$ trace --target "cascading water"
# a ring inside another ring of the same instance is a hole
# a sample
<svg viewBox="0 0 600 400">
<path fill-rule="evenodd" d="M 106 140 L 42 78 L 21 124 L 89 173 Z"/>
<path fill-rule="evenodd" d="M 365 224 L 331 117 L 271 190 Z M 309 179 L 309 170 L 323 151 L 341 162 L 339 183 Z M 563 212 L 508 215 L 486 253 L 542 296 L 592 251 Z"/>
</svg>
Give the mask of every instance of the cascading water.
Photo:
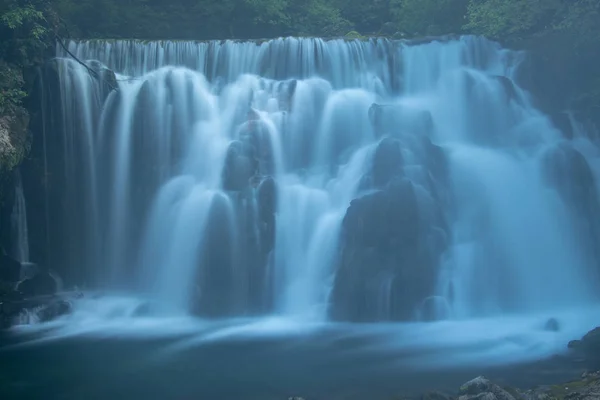
<svg viewBox="0 0 600 400">
<path fill-rule="evenodd" d="M 171 310 L 217 316 L 268 314 L 354 321 L 378 321 L 476 317 L 554 309 L 595 302 L 598 291 L 597 223 L 584 220 L 599 211 L 596 184 L 598 152 L 590 140 L 580 135 L 577 146 L 564 138 L 516 82 L 523 54 L 506 50 L 483 38 L 468 37 L 417 44 L 384 40 L 354 41 L 286 38 L 262 42 L 189 42 L 85 41 L 68 43 L 69 51 L 89 63 L 95 74 L 74 61 L 59 46 L 56 79 L 60 88 L 61 134 L 45 151 L 48 173 L 62 175 L 67 209 L 61 234 L 82 250 L 56 259 L 84 270 L 78 277 L 100 286 L 144 293 Z"/>
<path fill-rule="evenodd" d="M 11 216 L 11 235 L 13 239 L 13 249 L 12 254 L 15 259 L 21 263 L 25 263 L 29 262 L 29 242 L 27 222 L 27 214 L 26 205 L 21 176 L 20 172 L 17 170 L 15 174 L 15 194 Z"/>
</svg>

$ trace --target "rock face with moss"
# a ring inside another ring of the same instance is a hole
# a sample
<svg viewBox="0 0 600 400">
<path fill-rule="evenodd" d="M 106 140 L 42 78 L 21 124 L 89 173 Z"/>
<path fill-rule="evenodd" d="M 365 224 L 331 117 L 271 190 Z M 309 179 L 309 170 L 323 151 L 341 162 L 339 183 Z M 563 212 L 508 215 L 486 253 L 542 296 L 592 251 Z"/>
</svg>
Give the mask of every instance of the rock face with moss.
<svg viewBox="0 0 600 400">
<path fill-rule="evenodd" d="M 0 116 L 0 174 L 4 174 L 10 171 L 21 162 L 27 152 L 29 141 L 29 137 L 27 129 L 28 121 L 28 113 L 24 110 L 19 110 L 19 112 L 8 115 Z"/>
</svg>

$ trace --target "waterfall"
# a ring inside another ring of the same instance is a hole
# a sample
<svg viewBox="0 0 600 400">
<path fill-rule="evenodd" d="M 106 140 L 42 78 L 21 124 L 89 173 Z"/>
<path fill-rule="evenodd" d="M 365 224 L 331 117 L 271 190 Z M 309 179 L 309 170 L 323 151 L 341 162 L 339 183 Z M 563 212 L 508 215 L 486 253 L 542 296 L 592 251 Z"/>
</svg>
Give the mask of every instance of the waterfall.
<svg viewBox="0 0 600 400">
<path fill-rule="evenodd" d="M 11 216 L 11 236 L 13 239 L 13 244 L 12 255 L 14 259 L 22 263 L 27 263 L 30 261 L 29 256 L 29 241 L 27 221 L 27 213 L 22 181 L 20 171 L 16 169 L 15 176 L 15 188 L 14 201 Z"/>
<path fill-rule="evenodd" d="M 62 266 L 78 271 L 75 275 L 100 287 L 127 290 L 155 299 L 171 312 L 192 312 L 206 316 L 281 315 L 325 320 L 376 321 L 477 317 L 560 308 L 597 301 L 600 270 L 596 250 L 600 232 L 594 218 L 600 210 L 596 183 L 599 156 L 596 145 L 583 132 L 571 141 L 535 106 L 531 95 L 521 88 L 519 78 L 525 53 L 507 50 L 481 37 L 468 36 L 417 43 L 379 39 L 360 41 L 289 38 L 257 42 L 223 41 L 203 42 L 69 41 L 69 51 L 92 66 L 96 75 L 73 60 L 58 45 L 54 84 L 47 75 L 44 83 L 56 100 L 49 105 L 61 118 L 46 123 L 53 147 L 45 150 L 50 175 L 60 177 L 62 226 L 53 230 L 76 250 L 56 252 Z"/>
</svg>

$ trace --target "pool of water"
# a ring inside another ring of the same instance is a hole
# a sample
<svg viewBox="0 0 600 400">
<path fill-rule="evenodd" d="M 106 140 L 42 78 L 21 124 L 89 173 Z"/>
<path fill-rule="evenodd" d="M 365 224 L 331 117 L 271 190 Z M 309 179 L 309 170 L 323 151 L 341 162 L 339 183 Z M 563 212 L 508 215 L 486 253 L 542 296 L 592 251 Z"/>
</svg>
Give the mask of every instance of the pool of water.
<svg viewBox="0 0 600 400">
<path fill-rule="evenodd" d="M 482 373 L 510 386 L 525 387 L 559 382 L 580 374 L 582 366 L 568 356 L 566 345 L 569 340 L 579 338 L 600 321 L 600 309 L 561 310 L 550 314 L 506 316 L 479 320 L 392 324 L 347 324 L 319 323 L 275 317 L 268 318 L 208 321 L 190 317 L 157 314 L 139 315 L 139 300 L 118 297 L 79 300 L 72 315 L 47 324 L 19 326 L 3 334 L 1 341 L 0 393 L 6 398 L 97 399 L 286 399 L 294 395 L 310 399 L 387 399 L 432 390 L 453 391 L 466 381 Z M 552 317 L 558 321 L 559 330 L 547 330 L 546 323 Z"/>
</svg>

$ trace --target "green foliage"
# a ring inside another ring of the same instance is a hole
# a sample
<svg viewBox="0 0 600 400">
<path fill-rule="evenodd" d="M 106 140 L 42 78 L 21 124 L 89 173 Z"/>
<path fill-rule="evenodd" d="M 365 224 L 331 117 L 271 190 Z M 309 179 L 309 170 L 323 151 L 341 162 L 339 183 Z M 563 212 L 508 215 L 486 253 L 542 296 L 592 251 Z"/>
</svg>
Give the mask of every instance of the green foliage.
<svg viewBox="0 0 600 400">
<path fill-rule="evenodd" d="M 0 115 L 14 112 L 15 108 L 20 106 L 22 100 L 26 97 L 26 93 L 23 89 L 24 83 L 21 72 L 18 69 L 11 67 L 5 62 L 0 62 Z"/>
<path fill-rule="evenodd" d="M 36 9 L 30 4 L 26 4 L 21 7 L 17 5 L 6 12 L 0 17 L 0 21 L 8 28 L 13 31 L 27 26 L 29 35 L 36 39 L 40 39 L 45 34 L 46 30 L 40 23 L 45 21 L 44 13 Z"/>
<path fill-rule="evenodd" d="M 391 22 L 390 13 L 390 0 L 371 0 L 367 1 L 347 0 L 335 0 L 330 3 L 339 8 L 341 17 L 353 24 L 356 31 L 365 34 L 373 34 L 379 31 L 386 22 Z"/>
<path fill-rule="evenodd" d="M 406 32 L 411 35 L 437 35 L 451 33 L 458 33 L 461 29 L 463 24 L 468 3 L 468 0 L 390 0 L 390 12 L 400 31 Z"/>
<path fill-rule="evenodd" d="M 464 26 L 466 30 L 496 39 L 509 39 L 522 37 L 526 35 L 539 34 L 551 28 L 563 10 L 563 0 L 480 0 L 469 2 L 467 14 L 468 23 Z"/>
<path fill-rule="evenodd" d="M 47 4 L 41 1 L 25 0 L 5 0 L 0 8 L 0 54 L 0 114 L 13 113 L 20 107 L 23 100 L 26 96 L 25 84 L 22 71 L 42 61 L 44 57 L 44 52 L 49 43 L 50 30 L 47 15 Z"/>
</svg>

